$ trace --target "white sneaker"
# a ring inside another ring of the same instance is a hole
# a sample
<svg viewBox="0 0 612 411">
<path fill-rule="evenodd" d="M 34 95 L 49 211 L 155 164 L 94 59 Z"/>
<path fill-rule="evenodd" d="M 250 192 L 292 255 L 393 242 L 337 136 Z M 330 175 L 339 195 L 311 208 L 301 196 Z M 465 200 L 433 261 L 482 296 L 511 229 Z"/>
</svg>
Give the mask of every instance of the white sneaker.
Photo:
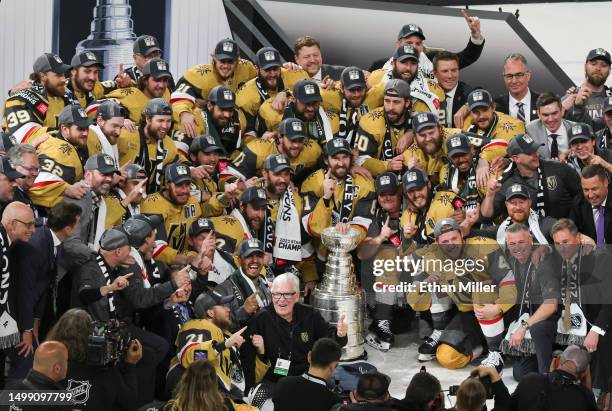
<svg viewBox="0 0 612 411">
<path fill-rule="evenodd" d="M 481 361 L 481 366 L 491 367 L 495 368 L 500 375 L 503 369 L 504 363 L 503 357 L 500 352 L 496 351 L 489 351 L 488 356 Z"/>
</svg>

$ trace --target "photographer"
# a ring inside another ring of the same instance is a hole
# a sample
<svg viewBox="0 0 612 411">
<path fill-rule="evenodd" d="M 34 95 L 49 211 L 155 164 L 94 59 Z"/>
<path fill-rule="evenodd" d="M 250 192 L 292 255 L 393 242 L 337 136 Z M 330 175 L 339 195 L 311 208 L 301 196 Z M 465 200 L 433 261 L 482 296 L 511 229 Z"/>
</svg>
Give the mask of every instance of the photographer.
<svg viewBox="0 0 612 411">
<path fill-rule="evenodd" d="M 310 365 L 308 372 L 300 376 L 291 376 L 280 380 L 274 392 L 273 399 L 275 411 L 328 411 L 335 404 L 342 400 L 326 387 L 327 381 L 333 374 L 342 354 L 341 347 L 331 338 L 320 338 L 314 345 L 312 350 L 308 354 L 308 361 Z"/>
<path fill-rule="evenodd" d="M 553 359 L 552 371 L 546 375 L 531 373 L 522 378 L 511 397 L 509 410 L 540 410 L 569 411 L 596 410 L 596 403 L 590 387 L 589 354 L 584 348 L 573 345 L 569 345 L 560 356 Z"/>
<path fill-rule="evenodd" d="M 68 348 L 68 369 L 66 377 L 69 381 L 67 389 L 75 394 L 75 406 L 84 411 L 98 410 L 103 411 L 122 409 L 130 410 L 135 409 L 139 386 L 135 371 L 135 366 L 142 357 L 142 346 L 138 340 L 131 341 L 124 360 L 118 364 L 110 366 L 98 366 L 90 365 L 87 359 L 89 339 L 94 330 L 94 325 L 90 316 L 86 311 L 79 309 L 70 309 L 63 315 L 59 319 L 49 332 L 47 339 L 62 342 Z"/>
<path fill-rule="evenodd" d="M 347 410 L 356 411 L 389 411 L 398 410 L 396 400 L 390 397 L 388 390 L 391 381 L 389 376 L 378 372 L 374 372 L 361 375 L 358 382 L 356 391 L 352 391 L 350 395 L 351 400 L 351 404 L 337 404 L 330 410 L 335 411 Z"/>
<path fill-rule="evenodd" d="M 439 380 L 433 375 L 428 373 L 423 366 L 420 372 L 414 375 L 409 384 L 406 390 L 405 398 L 399 402 L 403 405 L 402 409 L 421 411 L 433 411 L 444 407 L 444 394 Z"/>
</svg>

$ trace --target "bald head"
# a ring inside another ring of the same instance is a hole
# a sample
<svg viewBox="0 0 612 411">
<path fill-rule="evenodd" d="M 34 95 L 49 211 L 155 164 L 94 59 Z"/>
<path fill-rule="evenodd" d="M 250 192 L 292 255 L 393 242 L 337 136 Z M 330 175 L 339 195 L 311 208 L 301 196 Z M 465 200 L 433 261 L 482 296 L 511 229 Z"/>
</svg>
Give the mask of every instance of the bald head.
<svg viewBox="0 0 612 411">
<path fill-rule="evenodd" d="M 33 366 L 34 370 L 43 374 L 55 381 L 60 381 L 66 378 L 68 354 L 67 348 L 63 343 L 56 341 L 46 341 L 39 346 L 35 352 Z"/>
<path fill-rule="evenodd" d="M 8 204 L 4 210 L 1 222 L 6 230 L 11 241 L 19 240 L 24 241 L 28 241 L 34 231 L 35 227 L 34 223 L 35 221 L 32 209 L 27 205 L 17 201 L 15 201 Z"/>
</svg>

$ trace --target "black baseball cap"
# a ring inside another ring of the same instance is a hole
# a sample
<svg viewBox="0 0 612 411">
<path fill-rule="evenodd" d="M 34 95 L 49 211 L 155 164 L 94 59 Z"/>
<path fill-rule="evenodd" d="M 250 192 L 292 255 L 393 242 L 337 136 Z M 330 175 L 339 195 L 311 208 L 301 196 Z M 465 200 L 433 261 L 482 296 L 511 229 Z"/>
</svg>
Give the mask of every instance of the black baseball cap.
<svg viewBox="0 0 612 411">
<path fill-rule="evenodd" d="M 434 230 L 434 238 L 439 238 L 443 234 L 453 231 L 457 231 L 461 232 L 461 229 L 458 223 L 452 218 L 444 218 L 435 223 Z"/>
<path fill-rule="evenodd" d="M 72 67 L 64 63 L 61 58 L 57 55 L 52 53 L 44 53 L 36 59 L 33 65 L 33 70 L 35 73 L 42 72 L 48 72 L 50 71 L 59 74 L 63 74 L 65 75 L 67 71 L 71 69 Z"/>
<path fill-rule="evenodd" d="M 266 70 L 275 67 L 281 67 L 282 65 L 280 54 L 275 48 L 269 47 L 265 47 L 256 52 L 256 63 L 261 69 Z"/>
<path fill-rule="evenodd" d="M 393 97 L 410 98 L 410 86 L 405 80 L 399 79 L 389 79 L 385 85 L 384 91 L 384 95 Z"/>
<path fill-rule="evenodd" d="M 255 208 L 260 208 L 267 205 L 268 202 L 265 190 L 261 188 L 255 187 L 248 187 L 241 195 L 240 200 L 243 205 L 247 204 L 252 203 Z"/>
<path fill-rule="evenodd" d="M 295 98 L 305 104 L 313 103 L 322 101 L 322 97 L 320 93 L 320 89 L 317 83 L 312 80 L 299 80 L 295 85 L 293 90 Z"/>
<path fill-rule="evenodd" d="M 205 231 L 214 231 L 215 229 L 213 222 L 207 218 L 199 218 L 193 222 L 190 227 L 189 232 L 189 237 L 194 237 Z"/>
<path fill-rule="evenodd" d="M 208 292 L 204 292 L 198 296 L 193 306 L 194 312 L 198 318 L 204 318 L 206 315 L 206 311 L 217 305 L 224 305 L 229 303 L 234 300 L 235 297 L 234 294 L 224 295 L 221 294 L 217 291 L 212 291 Z"/>
<path fill-rule="evenodd" d="M 154 58 L 149 60 L 144 64 L 142 72 L 143 76 L 151 76 L 157 80 L 163 78 L 171 78 L 172 76 L 168 68 L 167 63 L 163 60 L 158 58 Z"/>
<path fill-rule="evenodd" d="M 130 164 L 126 166 L 125 166 L 124 170 L 126 174 L 127 179 L 130 180 L 140 180 L 145 179 L 147 178 L 147 174 L 145 168 L 138 164 Z"/>
<path fill-rule="evenodd" d="M 464 133 L 458 133 L 448 138 L 446 142 L 447 154 L 450 159 L 457 154 L 465 154 L 469 153 L 471 148 L 471 144 L 468 138 Z"/>
<path fill-rule="evenodd" d="M 344 89 L 350 90 L 354 88 L 366 88 L 366 82 L 365 77 L 363 71 L 359 68 L 355 66 L 349 66 L 344 69 L 341 74 L 341 83 Z"/>
<path fill-rule="evenodd" d="M 125 111 L 123 107 L 115 101 L 111 100 L 103 100 L 98 107 L 96 116 L 100 116 L 104 119 L 107 120 L 114 117 L 125 117 Z"/>
<path fill-rule="evenodd" d="M 376 371 L 360 375 L 357 385 L 357 394 L 362 398 L 368 400 L 375 400 L 380 399 L 388 393 L 388 389 L 391 381 L 390 377 L 382 373 Z"/>
<path fill-rule="evenodd" d="M 193 140 L 189 148 L 189 152 L 196 153 L 201 151 L 205 153 L 218 152 L 225 153 L 224 149 L 217 141 L 213 136 L 209 135 L 200 135 Z"/>
<path fill-rule="evenodd" d="M 604 60 L 609 66 L 611 63 L 611 56 L 609 52 L 602 48 L 598 48 L 591 50 L 588 54 L 586 60 L 587 62 L 592 60 L 599 59 Z"/>
<path fill-rule="evenodd" d="M 604 105 L 602 111 L 603 113 L 607 113 L 611 111 L 612 111 L 612 96 L 608 96 L 604 101 Z"/>
<path fill-rule="evenodd" d="M 542 146 L 544 146 L 544 143 L 537 143 L 532 137 L 527 134 L 521 134 L 513 137 L 510 141 L 508 145 L 507 152 L 509 156 L 520 154 L 532 154 L 536 152 Z"/>
<path fill-rule="evenodd" d="M 506 189 L 505 196 L 505 200 L 508 201 L 512 198 L 518 196 L 528 199 L 530 198 L 529 192 L 526 186 L 522 184 L 512 184 L 511 186 Z"/>
<path fill-rule="evenodd" d="M 326 143 L 325 148 L 325 152 L 328 156 L 332 157 L 339 153 L 344 152 L 350 155 L 352 154 L 351 148 L 348 141 L 344 138 L 338 137 L 330 140 Z"/>
<path fill-rule="evenodd" d="M 238 45 L 233 39 L 227 38 L 218 42 L 215 48 L 214 55 L 217 60 L 229 60 L 236 61 L 239 56 L 238 49 Z"/>
<path fill-rule="evenodd" d="M 7 156 L 1 156 L 2 159 L 0 163 L 0 173 L 4 174 L 9 180 L 13 181 L 17 179 L 26 177 L 22 173 L 18 172 L 14 167 Z"/>
<path fill-rule="evenodd" d="M 287 169 L 291 170 L 289 158 L 283 154 L 272 154 L 267 156 L 264 162 L 263 168 L 268 171 L 275 173 L 277 173 Z"/>
<path fill-rule="evenodd" d="M 158 40 L 154 36 L 148 35 L 141 35 L 134 41 L 133 46 L 133 54 L 139 54 L 146 57 L 153 52 L 157 51 L 162 52 Z"/>
<path fill-rule="evenodd" d="M 101 237 L 99 243 L 102 250 L 110 251 L 118 249 L 130 245 L 127 233 L 119 227 L 112 227 L 104 232 Z"/>
<path fill-rule="evenodd" d="M 568 144 L 573 144 L 571 143 L 577 140 L 587 140 L 594 139 L 595 135 L 592 130 L 591 126 L 583 123 L 575 123 L 567 132 L 568 140 Z"/>
<path fill-rule="evenodd" d="M 438 127 L 439 125 L 438 117 L 436 114 L 429 112 L 418 112 L 413 114 L 412 119 L 412 126 L 415 132 L 419 132 L 426 128 L 433 127 Z"/>
<path fill-rule="evenodd" d="M 376 177 L 375 184 L 377 194 L 392 194 L 397 193 L 400 185 L 398 178 L 396 174 L 391 172 L 386 172 Z"/>
<path fill-rule="evenodd" d="M 405 24 L 401 29 L 398 35 L 397 39 L 400 40 L 400 39 L 408 37 L 412 35 L 418 35 L 422 40 L 426 39 L 423 33 L 423 32 L 422 28 L 417 25 L 413 24 Z"/>
<path fill-rule="evenodd" d="M 428 184 L 429 179 L 427 175 L 424 171 L 419 168 L 412 168 L 407 171 L 402 177 L 402 181 L 404 192 L 408 192 L 409 191 L 416 188 L 421 188 Z"/>
<path fill-rule="evenodd" d="M 84 170 L 89 171 L 97 170 L 103 174 L 112 174 L 110 173 L 120 174 L 114 159 L 108 154 L 101 153 L 94 156 L 89 157 L 85 163 Z"/>
<path fill-rule="evenodd" d="M 493 99 L 491 95 L 487 90 L 482 89 L 478 89 L 471 92 L 468 96 L 467 102 L 469 111 L 473 111 L 476 107 L 489 107 L 493 105 Z"/>
<path fill-rule="evenodd" d="M 208 96 L 208 100 L 223 109 L 231 109 L 235 108 L 236 103 L 235 94 L 229 88 L 219 85 L 212 88 Z"/>
<path fill-rule="evenodd" d="M 144 244 L 146 237 L 148 237 L 155 228 L 160 227 L 163 221 L 160 215 L 151 215 L 149 216 L 138 214 L 131 217 L 125 221 L 123 228 L 127 235 L 131 246 L 137 248 Z"/>
<path fill-rule="evenodd" d="M 172 109 L 169 103 L 165 99 L 161 98 L 153 98 L 148 101 L 143 114 L 146 116 L 163 115 L 172 115 Z"/>
<path fill-rule="evenodd" d="M 399 60 L 397 61 L 403 62 L 410 59 L 416 62 L 420 61 L 419 60 L 419 53 L 413 46 L 409 45 L 402 45 L 396 49 L 393 56 L 394 60 Z"/>
<path fill-rule="evenodd" d="M 173 163 L 165 167 L 165 181 L 170 182 L 176 184 L 180 184 L 186 181 L 192 182 L 194 180 L 191 176 L 189 167 L 187 165 L 180 163 Z"/>
<path fill-rule="evenodd" d="M 87 67 L 94 66 L 98 66 L 103 70 L 104 66 L 100 60 L 97 57 L 93 51 L 85 50 L 79 53 L 72 57 L 71 63 L 72 69 L 80 66 Z"/>
<path fill-rule="evenodd" d="M 293 118 L 286 118 L 280 123 L 279 130 L 280 135 L 287 137 L 289 139 L 306 139 L 305 126 L 301 119 Z"/>
<path fill-rule="evenodd" d="M 257 252 L 263 254 L 264 254 L 264 248 L 263 244 L 260 240 L 253 238 L 242 241 L 240 245 L 238 252 L 238 256 L 243 257 L 247 257 L 252 254 Z"/>
<path fill-rule="evenodd" d="M 58 117 L 58 124 L 68 126 L 75 125 L 83 129 L 87 129 L 92 123 L 92 120 L 89 119 L 84 109 L 80 106 L 75 104 L 71 104 L 63 108 Z"/>
</svg>

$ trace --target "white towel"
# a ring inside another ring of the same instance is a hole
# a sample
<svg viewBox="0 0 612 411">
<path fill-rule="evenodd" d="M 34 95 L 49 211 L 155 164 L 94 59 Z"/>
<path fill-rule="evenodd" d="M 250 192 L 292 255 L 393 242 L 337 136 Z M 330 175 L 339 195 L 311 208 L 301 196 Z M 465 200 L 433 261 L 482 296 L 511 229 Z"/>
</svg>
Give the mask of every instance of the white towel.
<svg viewBox="0 0 612 411">
<path fill-rule="evenodd" d="M 289 187 L 282 195 L 277 214 L 275 229 L 275 240 L 273 252 L 273 257 L 291 261 L 301 261 L 302 257 L 301 247 L 301 240 L 300 221 L 292 190 Z"/>
</svg>

